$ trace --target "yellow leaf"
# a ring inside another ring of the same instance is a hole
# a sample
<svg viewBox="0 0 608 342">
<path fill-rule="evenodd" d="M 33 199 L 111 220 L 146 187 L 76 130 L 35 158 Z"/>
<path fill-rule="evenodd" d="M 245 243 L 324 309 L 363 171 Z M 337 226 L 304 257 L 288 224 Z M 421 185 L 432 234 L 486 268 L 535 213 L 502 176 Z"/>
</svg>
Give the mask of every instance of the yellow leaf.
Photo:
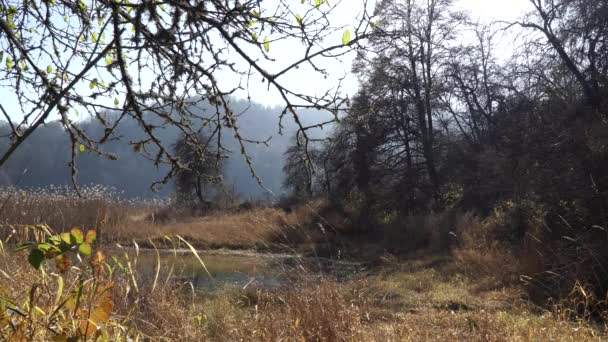
<svg viewBox="0 0 608 342">
<path fill-rule="evenodd" d="M 85 241 L 90 244 L 91 243 L 93 243 L 96 239 L 96 231 L 94 230 L 88 230 L 86 234 Z"/>
<path fill-rule="evenodd" d="M 66 272 L 69 268 L 71 263 L 70 258 L 66 255 L 60 255 L 55 258 L 55 260 L 57 269 L 62 273 Z"/>
<path fill-rule="evenodd" d="M 63 290 L 64 284 L 63 278 L 60 276 L 58 276 L 57 281 L 57 296 L 55 300 L 55 306 L 59 305 L 60 300 L 63 294 Z"/>
<path fill-rule="evenodd" d="M 107 322 L 111 316 L 112 311 L 113 307 L 113 303 L 110 297 L 109 292 L 105 292 L 101 297 L 97 305 L 91 313 L 88 319 L 81 321 L 80 329 L 81 333 L 87 336 L 91 336 L 102 324 Z"/>
<path fill-rule="evenodd" d="M 61 241 L 62 239 L 66 244 L 70 244 L 71 242 L 70 237 L 70 233 L 66 232 L 64 232 L 60 234 Z"/>
</svg>

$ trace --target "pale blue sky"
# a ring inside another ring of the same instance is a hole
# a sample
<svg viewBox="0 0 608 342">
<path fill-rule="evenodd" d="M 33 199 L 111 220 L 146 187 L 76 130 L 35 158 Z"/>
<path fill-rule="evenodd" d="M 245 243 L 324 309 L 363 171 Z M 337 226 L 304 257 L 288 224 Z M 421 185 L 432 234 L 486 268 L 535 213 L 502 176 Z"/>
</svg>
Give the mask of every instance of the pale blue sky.
<svg viewBox="0 0 608 342">
<path fill-rule="evenodd" d="M 289 85 L 290 89 L 313 95 L 321 93 L 337 85 L 337 80 L 342 77 L 346 77 L 342 85 L 344 93 L 351 95 L 356 92 L 358 85 L 356 77 L 350 74 L 353 53 L 338 59 L 325 59 L 317 61 L 320 65 L 330 71 L 330 75 L 327 79 L 312 70 L 312 68 L 306 65 L 283 76 L 279 80 L 282 84 Z M 531 9 L 528 0 L 459 0 L 455 2 L 458 6 L 470 12 L 473 19 L 479 18 L 483 22 L 489 22 L 493 20 L 513 20 Z M 263 63 L 270 72 L 279 70 L 284 65 L 302 57 L 303 46 L 298 41 L 286 41 L 271 45 L 270 56 L 275 59 L 277 63 Z M 362 3 L 357 0 L 342 0 L 331 18 L 332 25 L 348 27 L 353 31 L 356 24 L 362 13 Z M 273 89 L 268 90 L 267 84 L 260 82 L 261 77 L 255 77 L 250 80 L 248 91 L 254 101 L 268 105 L 282 105 L 283 101 Z M 4 94 L 0 98 L 0 102 L 13 118 L 18 119 L 20 115 L 16 97 L 12 94 Z M 231 85 L 236 85 L 241 80 L 235 75 L 228 72 L 220 72 L 218 78 L 224 82 L 226 90 Z M 341 41 L 341 31 L 328 38 L 324 45 L 333 45 Z M 502 49 L 508 48 L 510 44 L 508 37 L 503 39 Z M 373 13 L 373 5 L 375 1 L 371 0 L 368 6 L 368 11 Z M 81 88 L 84 94 L 88 94 L 90 90 L 83 84 Z M 246 92 L 237 93 L 237 97 L 246 97 Z M 246 66 L 241 60 L 241 66 Z M 6 87 L 1 91 L 6 93 Z M 114 100 L 108 99 L 109 104 Z"/>
<path fill-rule="evenodd" d="M 342 87 L 346 93 L 351 95 L 356 92 L 358 85 L 355 75 L 349 75 L 354 53 L 337 60 L 324 60 L 323 64 L 327 69 L 332 71 L 332 77 L 325 79 L 308 68 L 303 68 L 294 71 L 285 77 L 284 82 L 289 85 L 310 93 L 316 90 L 323 90 L 336 85 L 338 78 L 347 75 Z M 460 0 L 456 2 L 457 6 L 470 12 L 472 19 L 488 23 L 498 20 L 514 20 L 530 10 L 530 5 L 528 0 Z M 362 6 L 356 6 L 357 0 L 346 0 L 341 3 L 336 16 L 332 20 L 339 25 L 352 26 L 360 16 Z M 277 93 L 273 90 L 268 91 L 266 85 L 258 84 L 259 85 L 250 87 L 249 92 L 256 101 L 266 104 L 279 105 L 283 104 Z M 291 42 L 274 48 L 272 52 L 274 57 L 278 60 L 292 60 L 291 51 L 298 51 L 297 42 Z M 509 37 L 504 37 L 501 43 L 503 50 L 513 45 Z M 373 0 L 369 5 L 370 11 L 373 12 Z M 339 41 L 340 35 L 334 38 Z"/>
</svg>

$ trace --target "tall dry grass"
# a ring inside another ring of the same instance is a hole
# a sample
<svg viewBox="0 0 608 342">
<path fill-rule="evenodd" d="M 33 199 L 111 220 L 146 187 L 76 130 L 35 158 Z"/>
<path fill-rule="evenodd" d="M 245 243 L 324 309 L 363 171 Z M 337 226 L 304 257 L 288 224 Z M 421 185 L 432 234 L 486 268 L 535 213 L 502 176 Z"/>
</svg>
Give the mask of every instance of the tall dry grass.
<svg viewBox="0 0 608 342">
<path fill-rule="evenodd" d="M 315 284 L 300 284 L 294 287 L 271 291 L 262 289 L 253 291 L 234 291 L 221 294 L 208 302 L 207 308 L 203 307 L 205 339 L 217 341 L 365 341 L 365 328 L 364 324 L 367 301 L 359 293 L 347 290 L 337 283 L 329 281 L 322 281 Z"/>
<path fill-rule="evenodd" d="M 491 215 L 482 218 L 472 213 L 462 213 L 456 221 L 454 233 L 458 238 L 458 244 L 453 248 L 451 253 L 461 269 L 467 276 L 479 279 L 477 287 L 495 288 L 519 286 L 525 289 L 527 298 L 542 307 L 548 308 L 561 319 L 606 322 L 608 318 L 608 295 L 605 290 L 608 286 L 605 281 L 608 274 L 604 268 L 608 263 L 599 252 L 606 238 L 589 231 L 586 235 L 583 230 L 579 231 L 576 239 L 566 236 L 556 239 L 553 233 L 544 220 L 544 213 L 532 203 L 517 203 L 507 202 L 498 206 Z"/>
<path fill-rule="evenodd" d="M 127 222 L 129 218 L 154 209 L 163 204 L 158 201 L 128 200 L 121 197 L 120 193 L 111 188 L 100 186 L 86 186 L 79 189 L 80 194 L 68 187 L 60 187 L 51 186 L 44 188 L 30 189 L 0 188 L 0 237 L 5 238 L 11 235 L 27 234 L 29 229 L 15 229 L 43 224 L 47 225 L 60 232 L 69 230 L 75 226 L 96 230 L 101 237 L 114 227 Z M 27 239 L 27 236 L 21 236 L 20 240 Z"/>
<path fill-rule="evenodd" d="M 328 228 L 330 224 L 319 224 L 320 217 L 319 212 L 324 205 L 321 201 L 298 207 L 288 213 L 280 208 L 264 207 L 257 207 L 247 210 L 238 211 L 234 210 L 215 211 L 203 216 L 193 216 L 177 217 L 169 222 L 157 222 L 154 218 L 153 212 L 136 218 L 132 216 L 126 220 L 108 227 L 106 236 L 110 241 L 121 242 L 134 240 L 139 241 L 150 239 L 162 240 L 165 235 L 181 235 L 198 248 L 260 249 L 265 250 L 290 249 L 301 245 L 324 243 L 335 238 L 334 229 Z"/>
<path fill-rule="evenodd" d="M 101 340 L 200 341 L 429 341 L 457 340 L 480 341 L 527 341 L 531 340 L 598 341 L 606 338 L 606 334 L 584 322 L 574 323 L 557 319 L 549 314 L 531 313 L 526 304 L 516 305 L 518 299 L 505 290 L 478 290 L 473 286 L 478 280 L 475 276 L 463 277 L 447 257 L 418 261 L 397 261 L 384 271 L 372 272 L 363 279 L 356 279 L 341 283 L 329 278 L 301 276 L 297 279 L 318 279 L 293 283 L 278 289 L 227 287 L 218 291 L 197 291 L 183 278 L 169 276 L 173 272 L 162 269 L 154 276 L 137 273 L 137 254 L 117 252 L 104 258 L 104 273 L 83 273 L 88 267 L 86 257 L 66 273 L 60 273 L 53 262 L 44 263 L 44 273 L 29 266 L 26 252 L 15 252 L 4 244 L 0 245 L 0 297 L 1 312 L 0 321 L 0 337 L 23 336 L 29 331 L 20 327 L 37 321 L 31 340 L 57 340 L 77 334 L 83 322 L 81 312 L 73 319 L 73 310 L 64 306 L 64 300 L 75 295 L 78 284 L 111 283 L 111 314 L 101 319 L 95 316 Z M 464 226 L 476 221 L 473 215 L 459 223 Z M 84 292 L 95 304 L 95 292 L 88 292 Z M 57 309 L 62 315 L 53 316 Z"/>
<path fill-rule="evenodd" d="M 80 188 L 80 195 L 72 189 L 64 187 L 51 187 L 27 190 L 10 188 L 0 189 L 0 238 L 11 237 L 13 241 L 32 240 L 36 232 L 35 225 L 47 225 L 59 232 L 67 231 L 75 226 L 96 230 L 101 241 L 106 244 L 114 243 L 129 244 L 134 240 L 147 245 L 147 240 L 152 239 L 163 243 L 165 236 L 179 235 L 185 237 L 198 248 L 218 248 L 272 250 L 291 250 L 297 246 L 313 246 L 332 243 L 335 239 L 336 230 L 333 224 L 328 222 L 321 213 L 327 205 L 321 201 L 315 201 L 298 206 L 289 211 L 273 207 L 255 206 L 243 208 L 239 206 L 202 212 L 193 212 L 192 208 L 165 201 L 126 200 L 119 193 L 106 187 L 92 186 Z"/>
</svg>

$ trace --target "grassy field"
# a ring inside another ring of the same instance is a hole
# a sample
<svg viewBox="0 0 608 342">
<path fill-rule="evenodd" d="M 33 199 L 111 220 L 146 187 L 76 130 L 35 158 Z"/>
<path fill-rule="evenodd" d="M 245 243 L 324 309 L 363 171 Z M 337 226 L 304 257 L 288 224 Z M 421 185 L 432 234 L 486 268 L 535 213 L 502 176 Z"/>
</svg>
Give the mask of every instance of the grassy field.
<svg viewBox="0 0 608 342">
<path fill-rule="evenodd" d="M 328 235 L 316 227 L 311 227 L 311 223 L 318 218 L 321 203 L 311 203 L 288 212 L 278 208 L 264 207 L 256 207 L 246 210 L 227 209 L 215 211 L 207 215 L 195 215 L 187 209 L 168 205 L 162 202 L 124 200 L 110 190 L 103 188 L 88 188 L 84 190 L 86 197 L 80 198 L 69 188 L 28 190 L 0 189 L 0 237 L 6 239 L 14 233 L 13 239 L 21 240 L 28 239 L 26 227 L 43 223 L 58 232 L 69 231 L 73 226 L 96 230 L 101 241 L 106 244 L 132 244 L 133 240 L 145 244 L 148 239 L 162 241 L 165 236 L 180 235 L 199 248 L 216 248 L 269 250 L 284 249 L 290 246 L 326 241 Z M 333 235 L 333 228 L 328 228 Z"/>
<path fill-rule="evenodd" d="M 0 338 L 12 340 L 118 340 L 144 338 L 155 341 L 460 341 L 599 341 L 608 339 L 604 323 L 600 320 L 572 315 L 571 306 L 534 304 L 517 273 L 525 268 L 510 254 L 483 239 L 491 222 L 482 222 L 470 215 L 436 215 L 431 218 L 410 218 L 407 223 L 421 232 L 406 238 L 393 227 L 385 227 L 381 239 L 364 243 L 358 238 L 349 238 L 348 218 L 323 211 L 322 203 L 312 203 L 287 212 L 277 208 L 220 211 L 204 217 L 194 217 L 178 213 L 162 220 L 155 217 L 161 207 L 123 202 L 100 197 L 86 200 L 52 194 L 37 196 L 23 192 L 2 198 L 0 263 Z M 212 291 L 196 290 L 187 282 L 179 282 L 179 272 L 159 261 L 149 274 L 138 273 L 138 257 L 109 248 L 117 243 L 147 246 L 146 242 L 157 247 L 252 249 L 267 252 L 282 250 L 319 255 L 325 247 L 330 256 L 351 256 L 368 261 L 366 270 L 344 281 L 330 275 L 319 276 L 304 268 L 290 275 L 290 286 L 276 288 L 227 286 Z M 458 248 L 439 253 L 442 238 L 435 232 L 451 221 L 454 231 L 468 227 Z M 44 249 L 45 243 L 60 246 L 62 252 L 47 251 L 40 256 L 46 261 L 37 270 L 32 266 L 32 249 Z M 427 242 L 427 248 L 414 253 L 397 253 L 396 245 L 404 248 L 414 238 Z M 21 251 L 15 251 L 16 243 L 27 240 L 37 242 Z M 54 224 L 57 233 L 68 232 L 54 237 L 43 224 Z M 81 233 L 69 230 L 75 225 L 87 228 Z M 88 228 L 94 228 L 99 235 L 84 234 Z M 584 300 L 573 305 L 585 308 Z"/>
<path fill-rule="evenodd" d="M 218 291 L 194 293 L 186 285 L 166 284 L 153 288 L 135 275 L 133 281 L 128 273 L 122 276 L 115 275 L 112 288 L 113 307 L 112 314 L 99 330 L 108 334 L 108 340 L 138 336 L 157 341 L 179 340 L 184 341 L 403 341 L 600 341 L 608 338 L 603 328 L 587 322 L 562 320 L 554 313 L 536 307 L 525 300 L 522 291 L 516 287 L 487 289 L 483 284 L 484 279 L 471 279 L 462 275 L 457 264 L 448 257 L 420 257 L 398 262 L 390 260 L 366 274 L 345 282 L 337 282 L 329 278 L 313 282 L 303 281 L 285 289 L 241 288 L 227 287 Z M 0 284 L 4 293 L 17 294 L 16 299 L 28 302 L 33 286 L 42 286 L 44 276 L 28 267 L 22 255 L 6 252 L 0 258 Z M 36 297 L 38 320 L 47 307 L 53 308 L 57 288 L 48 284 L 49 293 L 41 292 Z M 50 339 L 54 334 L 38 330 L 37 339 Z M 69 324 L 62 325 L 62 331 L 70 331 Z M 3 332 L 5 337 L 11 329 L 5 325 Z M 64 275 L 66 285 L 74 279 Z M 64 290 L 64 296 L 71 292 Z"/>
</svg>

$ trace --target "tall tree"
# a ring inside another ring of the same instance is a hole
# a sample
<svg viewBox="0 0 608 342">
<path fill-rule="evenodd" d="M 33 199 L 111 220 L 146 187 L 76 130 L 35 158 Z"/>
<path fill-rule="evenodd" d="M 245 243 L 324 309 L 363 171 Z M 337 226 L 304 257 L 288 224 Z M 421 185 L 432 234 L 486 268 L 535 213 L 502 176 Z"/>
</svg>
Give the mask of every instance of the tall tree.
<svg viewBox="0 0 608 342">
<path fill-rule="evenodd" d="M 440 128 L 438 124 L 444 119 L 445 105 L 441 100 L 445 87 L 443 83 L 446 74 L 450 49 L 455 44 L 458 30 L 467 17 L 453 10 L 452 1 L 445 0 L 418 1 L 414 0 L 384 0 L 377 4 L 376 13 L 382 22 L 375 26 L 376 35 L 370 39 L 370 46 L 359 54 L 359 59 L 354 68 L 362 80 L 362 86 L 370 97 L 369 116 L 373 118 L 373 129 L 385 138 L 377 153 L 386 171 L 395 174 L 401 168 L 399 180 L 406 180 L 400 186 L 424 190 L 437 207 L 441 206 L 442 179 L 438 171 L 437 156 L 440 152 L 437 136 Z M 413 205 L 401 203 L 406 206 Z"/>
</svg>

